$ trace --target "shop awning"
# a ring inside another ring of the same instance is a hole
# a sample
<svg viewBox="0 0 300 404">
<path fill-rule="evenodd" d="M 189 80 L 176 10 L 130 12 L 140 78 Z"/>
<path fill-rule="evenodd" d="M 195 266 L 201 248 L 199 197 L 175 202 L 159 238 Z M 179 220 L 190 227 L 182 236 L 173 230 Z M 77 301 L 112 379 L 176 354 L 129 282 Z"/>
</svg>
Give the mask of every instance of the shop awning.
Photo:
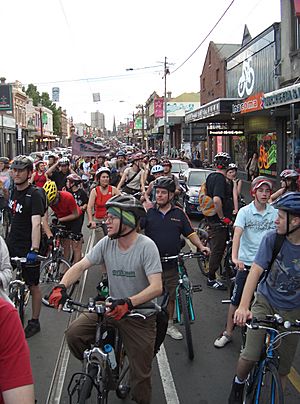
<svg viewBox="0 0 300 404">
<path fill-rule="evenodd" d="M 294 0 L 294 4 L 295 14 L 297 17 L 300 17 L 300 0 Z"/>
<path fill-rule="evenodd" d="M 185 123 L 200 122 L 204 122 L 225 121 L 231 116 L 232 110 L 232 103 L 240 99 L 236 98 L 220 98 L 203 105 L 198 109 L 188 113 L 185 116 Z"/>
</svg>

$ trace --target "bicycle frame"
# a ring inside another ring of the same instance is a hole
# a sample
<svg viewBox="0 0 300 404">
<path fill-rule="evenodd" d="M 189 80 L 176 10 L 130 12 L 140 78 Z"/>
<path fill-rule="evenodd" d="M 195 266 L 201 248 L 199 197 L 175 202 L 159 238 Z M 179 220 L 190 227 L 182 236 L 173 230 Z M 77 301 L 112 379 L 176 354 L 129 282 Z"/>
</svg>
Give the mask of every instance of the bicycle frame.
<svg viewBox="0 0 300 404">
<path fill-rule="evenodd" d="M 176 288 L 176 299 L 175 303 L 176 309 L 177 320 L 180 324 L 182 322 L 180 306 L 179 291 L 180 288 L 184 288 L 187 298 L 189 312 L 190 318 L 191 321 L 195 321 L 195 314 L 192 301 L 192 286 L 187 274 L 186 268 L 185 268 L 183 260 L 181 257 L 178 257 L 178 262 L 177 266 L 179 275 L 179 280 L 178 284 Z"/>
<path fill-rule="evenodd" d="M 261 391 L 262 383 L 263 383 L 264 371 L 265 366 L 268 361 L 273 361 L 275 358 L 275 352 L 273 344 L 275 339 L 277 335 L 278 334 L 276 330 L 274 330 L 268 329 L 266 335 L 265 339 L 266 353 L 266 357 L 260 359 L 258 367 L 253 377 L 253 380 L 258 380 L 258 386 L 256 392 L 255 399 L 254 403 L 259 403 L 259 399 Z M 275 387 L 274 380 L 272 380 L 271 400 L 272 400 L 270 404 L 275 404 Z"/>
</svg>

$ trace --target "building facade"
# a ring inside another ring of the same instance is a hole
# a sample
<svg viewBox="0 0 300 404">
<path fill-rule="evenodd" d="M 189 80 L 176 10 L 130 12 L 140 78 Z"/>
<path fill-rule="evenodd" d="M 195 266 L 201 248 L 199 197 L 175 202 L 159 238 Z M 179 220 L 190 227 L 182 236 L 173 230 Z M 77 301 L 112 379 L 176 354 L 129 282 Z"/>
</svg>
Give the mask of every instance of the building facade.
<svg viewBox="0 0 300 404">
<path fill-rule="evenodd" d="M 91 127 L 97 129 L 99 129 L 103 131 L 105 130 L 105 115 L 97 110 L 96 112 L 92 112 L 91 115 Z"/>
</svg>

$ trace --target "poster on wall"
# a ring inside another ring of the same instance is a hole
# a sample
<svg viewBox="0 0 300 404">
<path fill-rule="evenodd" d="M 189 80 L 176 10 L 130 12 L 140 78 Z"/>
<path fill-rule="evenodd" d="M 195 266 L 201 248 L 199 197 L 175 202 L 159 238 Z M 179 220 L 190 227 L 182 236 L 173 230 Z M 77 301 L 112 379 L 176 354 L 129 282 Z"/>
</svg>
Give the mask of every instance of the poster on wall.
<svg viewBox="0 0 300 404">
<path fill-rule="evenodd" d="M 277 176 L 277 149 L 276 142 L 277 138 L 276 133 L 269 133 L 257 135 L 257 139 L 258 151 L 259 155 L 258 160 L 259 171 L 260 175 L 266 175 Z"/>
</svg>

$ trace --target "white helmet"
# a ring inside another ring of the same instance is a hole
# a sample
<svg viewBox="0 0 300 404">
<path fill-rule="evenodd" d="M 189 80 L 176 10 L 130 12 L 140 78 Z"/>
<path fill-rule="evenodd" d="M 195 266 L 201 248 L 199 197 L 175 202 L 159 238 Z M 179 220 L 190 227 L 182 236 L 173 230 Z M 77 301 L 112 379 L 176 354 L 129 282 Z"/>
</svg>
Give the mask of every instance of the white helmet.
<svg viewBox="0 0 300 404">
<path fill-rule="evenodd" d="M 67 157 L 63 157 L 59 159 L 58 162 L 59 165 L 69 165 L 70 163 L 69 159 Z"/>
</svg>

